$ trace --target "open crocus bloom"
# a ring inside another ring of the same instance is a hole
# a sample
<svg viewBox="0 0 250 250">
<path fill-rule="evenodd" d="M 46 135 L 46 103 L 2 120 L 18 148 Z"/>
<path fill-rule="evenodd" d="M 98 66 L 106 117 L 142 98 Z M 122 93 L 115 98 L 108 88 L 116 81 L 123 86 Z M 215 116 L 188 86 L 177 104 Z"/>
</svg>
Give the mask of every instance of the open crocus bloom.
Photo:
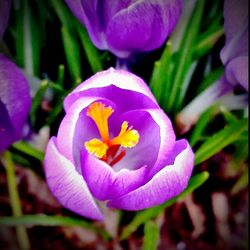
<svg viewBox="0 0 250 250">
<path fill-rule="evenodd" d="M 98 73 L 81 84 L 65 98 L 64 105 L 66 114 L 60 126 L 57 137 L 52 137 L 47 147 L 45 158 L 45 170 L 48 184 L 52 192 L 64 206 L 84 216 L 95 219 L 102 219 L 102 214 L 95 200 L 105 201 L 110 207 L 128 210 L 139 210 L 160 204 L 182 192 L 187 184 L 193 169 L 194 155 L 188 143 L 185 139 L 177 141 L 170 120 L 158 105 L 152 94 L 142 79 L 128 72 L 111 68 L 106 71 Z"/>
<path fill-rule="evenodd" d="M 100 49 L 108 49 L 117 56 L 123 58 L 127 58 L 133 53 L 153 50 L 161 46 L 174 28 L 181 14 L 182 0 L 126 0 L 109 1 L 103 0 L 65 0 L 65 1 L 73 13 L 87 29 L 93 43 Z"/>
</svg>

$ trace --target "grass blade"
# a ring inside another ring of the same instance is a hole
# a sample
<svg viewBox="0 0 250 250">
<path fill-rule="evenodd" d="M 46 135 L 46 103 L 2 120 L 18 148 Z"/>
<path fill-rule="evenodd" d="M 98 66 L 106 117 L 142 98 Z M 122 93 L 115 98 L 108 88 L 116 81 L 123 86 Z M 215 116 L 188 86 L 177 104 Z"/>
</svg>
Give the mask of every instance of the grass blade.
<svg viewBox="0 0 250 250">
<path fill-rule="evenodd" d="M 83 28 L 81 24 L 77 23 L 77 30 L 83 47 L 86 54 L 86 56 L 91 67 L 93 73 L 95 73 L 101 71 L 103 68 L 98 51 L 91 41 L 87 32 L 86 29 Z"/>
<path fill-rule="evenodd" d="M 150 82 L 150 86 L 153 93 L 157 100 L 162 105 L 168 96 L 169 87 L 170 79 L 170 74 L 171 54 L 171 48 L 172 46 L 170 42 L 167 42 L 166 46 L 159 61 L 155 62 L 153 71 L 152 76 Z"/>
<path fill-rule="evenodd" d="M 233 123 L 229 125 L 222 130 L 218 132 L 215 134 L 202 144 L 195 154 L 195 165 L 197 165 L 202 162 L 206 160 L 212 156 L 217 153 L 225 147 L 229 145 L 238 139 L 244 131 L 246 131 L 248 127 L 248 120 L 244 119 L 237 122 L 238 123 Z"/>
<path fill-rule="evenodd" d="M 69 71 L 74 82 L 75 83 L 80 83 L 81 81 L 81 69 L 80 52 L 79 43 L 78 45 L 77 40 L 73 32 L 71 32 L 66 28 L 68 27 L 63 26 L 61 29 L 62 36 L 65 54 Z"/>
<path fill-rule="evenodd" d="M 16 182 L 15 170 L 14 166 L 10 152 L 8 152 L 8 151 L 4 153 L 4 157 L 6 169 L 7 179 L 8 188 L 11 206 L 13 215 L 17 217 L 18 219 L 21 215 L 22 217 L 22 212 L 21 203 Z M 22 226 L 17 226 L 16 229 L 17 237 L 19 245 L 21 250 L 26 250 L 30 249 L 30 244 L 28 236 L 26 229 Z"/>
<path fill-rule="evenodd" d="M 43 80 L 42 82 L 41 80 L 40 86 L 34 97 L 32 101 L 32 105 L 30 113 L 30 119 L 31 123 L 34 127 L 35 124 L 36 118 L 36 113 L 42 102 L 46 89 L 47 91 L 48 85 L 49 87 L 48 80 Z"/>
<path fill-rule="evenodd" d="M 218 111 L 218 109 L 217 105 L 214 105 L 204 112 L 203 112 L 195 126 L 190 137 L 189 142 L 191 146 L 194 146 L 200 139 L 204 131 L 208 125 L 209 123 Z"/>
<path fill-rule="evenodd" d="M 83 220 L 70 217 L 58 216 L 60 215 L 53 216 L 41 214 L 38 214 L 34 215 L 25 215 L 17 217 L 13 216 L 8 216 L 0 217 L 0 225 L 3 226 L 21 226 L 19 225 L 26 226 L 70 226 L 83 227 L 95 232 L 102 236 L 105 240 L 109 239 L 110 237 L 107 232 L 95 226 L 91 223 L 89 223 Z"/>
<path fill-rule="evenodd" d="M 182 102 L 183 96 L 180 100 L 180 94 L 186 75 L 191 64 L 194 51 L 195 44 L 200 27 L 202 15 L 204 9 L 205 1 L 203 0 L 199 0 L 196 4 L 195 8 L 192 14 L 185 33 L 182 40 L 178 53 L 178 57 L 176 61 L 175 68 L 173 75 L 174 76 L 173 81 L 172 88 L 168 99 L 168 103 L 167 107 L 168 111 L 174 111 L 178 110 Z"/>
<path fill-rule="evenodd" d="M 33 157 L 40 161 L 43 161 L 44 156 L 42 152 L 39 151 L 33 147 L 29 144 L 23 141 L 19 141 L 12 145 L 13 148 L 28 155 Z"/>
<path fill-rule="evenodd" d="M 149 221 L 145 224 L 144 231 L 144 235 L 143 250 L 156 250 L 157 248 L 158 243 L 160 234 L 160 230 L 157 224 L 153 221 Z"/>
</svg>

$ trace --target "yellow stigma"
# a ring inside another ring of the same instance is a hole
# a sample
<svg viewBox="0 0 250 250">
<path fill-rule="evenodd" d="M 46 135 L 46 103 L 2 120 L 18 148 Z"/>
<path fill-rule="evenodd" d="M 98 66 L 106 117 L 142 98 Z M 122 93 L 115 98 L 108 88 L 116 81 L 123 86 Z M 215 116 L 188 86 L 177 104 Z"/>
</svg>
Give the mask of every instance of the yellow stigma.
<svg viewBox="0 0 250 250">
<path fill-rule="evenodd" d="M 139 132 L 131 127 L 128 127 L 128 122 L 124 121 L 121 126 L 121 129 L 118 135 L 112 139 L 109 138 L 109 132 L 108 119 L 114 111 L 111 106 L 107 107 L 101 102 L 93 102 L 88 108 L 87 112 L 87 116 L 91 117 L 95 123 L 97 127 L 100 134 L 102 140 L 97 139 L 95 138 L 89 141 L 85 142 L 85 147 L 89 153 L 93 154 L 99 158 L 106 161 L 110 160 L 110 162 L 116 162 L 120 160 L 125 154 L 125 150 L 119 153 L 119 146 L 126 148 L 131 148 L 136 146 L 139 140 Z"/>
<path fill-rule="evenodd" d="M 105 107 L 105 105 L 103 103 L 99 102 L 93 102 L 89 107 L 87 111 L 87 115 L 93 119 L 94 121 L 95 122 L 100 134 L 103 141 L 106 142 L 109 140 L 109 134 L 108 123 L 108 119 L 113 112 L 113 109 L 110 107 Z"/>
<path fill-rule="evenodd" d="M 120 145 L 126 148 L 130 148 L 135 147 L 139 140 L 139 133 L 131 127 L 128 130 L 128 122 L 126 121 L 125 120 L 122 124 L 120 132 L 118 136 L 114 138 L 110 141 L 110 145 Z"/>
<path fill-rule="evenodd" d="M 89 153 L 93 154 L 99 158 L 101 158 L 106 155 L 107 150 L 108 148 L 107 144 L 97 139 L 93 139 L 85 143 L 85 147 Z"/>
</svg>

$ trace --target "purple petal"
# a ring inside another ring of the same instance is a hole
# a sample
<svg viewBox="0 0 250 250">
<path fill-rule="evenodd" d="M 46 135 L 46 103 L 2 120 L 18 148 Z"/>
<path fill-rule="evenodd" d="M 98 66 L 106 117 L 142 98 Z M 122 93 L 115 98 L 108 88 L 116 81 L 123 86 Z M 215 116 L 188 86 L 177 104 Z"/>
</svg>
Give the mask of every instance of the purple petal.
<svg viewBox="0 0 250 250">
<path fill-rule="evenodd" d="M 225 66 L 231 59 L 241 56 L 248 56 L 248 0 L 225 0 L 224 5 L 224 25 L 226 38 L 226 42 L 224 47 L 221 53 L 221 60 Z"/>
<path fill-rule="evenodd" d="M 85 179 L 91 192 L 94 196 L 100 200 L 106 200 L 114 198 L 120 196 L 137 188 L 145 182 L 145 178 L 147 171 L 146 167 L 139 168 L 141 169 L 133 170 L 123 169 L 118 172 L 115 172 L 114 169 L 104 162 L 87 153 L 84 149 L 81 155 L 82 168 L 82 172 Z"/>
<path fill-rule="evenodd" d="M 0 3 L 0 41 L 1 41 L 7 27 L 9 18 L 10 10 L 12 1 L 10 0 L 1 0 Z"/>
<path fill-rule="evenodd" d="M 116 97 L 117 101 L 121 100 L 120 95 L 109 91 L 104 90 L 108 90 L 104 87 L 114 86 L 123 90 L 127 90 L 132 91 L 141 95 L 136 96 L 138 100 L 144 100 L 141 103 L 142 108 L 144 108 L 143 104 L 147 101 L 145 100 L 149 98 L 147 102 L 152 104 L 150 104 L 152 108 L 159 107 L 153 95 L 143 80 L 135 75 L 126 71 L 122 70 L 118 70 L 111 68 L 109 70 L 103 71 L 96 74 L 81 84 L 72 92 L 68 95 L 64 101 L 64 107 L 66 111 L 77 99 L 83 96 L 90 95 L 101 96 L 110 100 L 112 96 Z M 125 106 L 130 104 L 130 102 L 126 102 Z M 87 92 L 87 90 L 91 90 L 94 92 Z M 104 95 L 103 96 L 101 92 L 105 92 Z M 148 97 L 143 99 L 143 95 L 144 96 Z M 127 92 L 123 92 L 123 95 Z"/>
<path fill-rule="evenodd" d="M 156 110 L 150 109 L 152 110 L 148 110 L 148 111 L 160 128 L 160 148 L 159 148 L 157 160 L 154 165 L 154 171 L 158 171 L 162 168 L 168 163 L 167 161 L 171 154 L 173 149 L 176 138 L 175 135 L 171 122 L 162 109 L 154 109 Z"/>
<path fill-rule="evenodd" d="M 73 164 L 61 154 L 58 150 L 56 146 L 56 138 L 51 138 L 49 142 L 46 150 L 45 159 L 45 172 L 48 184 L 52 192 L 62 205 L 67 208 L 83 216 L 94 219 L 101 220 L 104 218 L 100 211 L 83 178 L 76 170 Z"/>
<path fill-rule="evenodd" d="M 139 210 L 147 208 L 153 206 L 161 204 L 166 201 L 172 198 L 180 193 L 186 188 L 187 184 L 192 172 L 194 161 L 194 155 L 189 145 L 186 140 L 181 140 L 176 143 L 176 148 L 178 153 L 179 153 L 176 157 L 173 165 L 169 165 L 164 168 L 157 173 L 155 175 L 151 180 L 144 185 L 133 191 L 121 197 L 111 200 L 108 204 L 108 206 L 127 210 Z"/>
<path fill-rule="evenodd" d="M 248 90 L 249 81 L 248 76 L 248 56 L 241 56 L 231 60 L 227 65 L 225 74 L 228 81 L 229 82 L 234 85 L 239 84 L 243 87 L 244 87 L 247 92 Z"/>
<path fill-rule="evenodd" d="M 57 145 L 60 152 L 68 159 L 73 163 L 74 162 L 73 155 L 73 140 L 75 133 L 75 129 L 79 116 L 83 109 L 89 106 L 92 102 L 96 100 L 96 98 L 94 97 L 83 97 L 79 99 L 70 107 L 70 108 L 67 112 L 59 127 L 57 138 Z M 81 128 L 84 129 L 85 127 Z"/>
<path fill-rule="evenodd" d="M 85 25 L 94 44 L 100 49 L 108 49 L 119 57 L 127 57 L 134 52 L 148 51 L 160 47 L 166 39 L 175 26 L 180 15 L 182 6 L 182 0 L 163 0 L 165 1 L 155 0 L 150 1 L 132 0 L 115 1 L 101 0 L 90 1 L 82 0 L 65 0 L 70 9 L 83 25 Z"/>
<path fill-rule="evenodd" d="M 93 0 L 89 1 L 83 0 L 65 0 L 68 6 L 76 17 L 78 18 L 81 23 L 85 25 L 88 31 L 92 41 L 95 45 L 97 47 L 100 49 L 107 49 L 106 43 L 99 17 L 97 14 L 97 10 L 98 0 Z"/>
<path fill-rule="evenodd" d="M 1 115 L 1 119 L 5 119 L 9 119 L 13 127 L 15 136 L 15 140 L 21 138 L 23 126 L 27 119 L 31 104 L 31 99 L 29 93 L 29 85 L 21 70 L 12 62 L 3 55 L 0 55 L 0 99 L 1 103 L 5 106 L 7 113 L 5 118 Z"/>
<path fill-rule="evenodd" d="M 0 139 L 1 137 L 0 144 L 0 152 L 1 152 L 8 148 L 14 141 L 18 139 L 18 137 L 16 134 L 15 130 L 12 125 L 7 111 L 4 104 L 3 104 L 0 99 Z"/>
<path fill-rule="evenodd" d="M 127 112 L 122 114 L 116 119 L 115 123 L 112 128 L 116 136 L 119 132 L 123 121 L 127 121 L 130 126 L 137 130 L 140 136 L 138 144 L 135 147 L 126 149 L 126 154 L 124 158 L 113 166 L 114 170 L 118 171 L 125 168 L 130 170 L 134 170 L 139 168 L 145 165 L 146 166 L 150 167 L 154 165 L 157 159 L 160 146 L 160 127 L 147 110 L 135 110 Z"/>
<path fill-rule="evenodd" d="M 124 168 L 135 169 L 145 165 L 149 166 L 150 168 L 153 167 L 158 170 L 166 165 L 166 160 L 171 152 L 175 142 L 175 135 L 172 126 L 171 122 L 165 114 L 161 109 L 149 109 L 147 110 L 135 110 L 128 112 L 124 113 L 119 119 L 120 123 L 125 120 L 129 122 L 129 124 L 133 125 L 133 128 L 138 130 L 140 137 L 138 145 L 134 148 L 127 150 L 126 155 L 123 160 L 122 160 L 113 167 L 117 170 Z"/>
<path fill-rule="evenodd" d="M 182 1 L 170 0 L 160 1 L 155 0 L 151 1 L 135 1 L 126 8 L 122 9 L 113 16 L 108 25 L 105 32 L 108 46 L 110 51 L 120 57 L 128 57 L 132 52 L 149 51 L 155 49 L 161 46 L 175 26 L 181 13 Z"/>
</svg>

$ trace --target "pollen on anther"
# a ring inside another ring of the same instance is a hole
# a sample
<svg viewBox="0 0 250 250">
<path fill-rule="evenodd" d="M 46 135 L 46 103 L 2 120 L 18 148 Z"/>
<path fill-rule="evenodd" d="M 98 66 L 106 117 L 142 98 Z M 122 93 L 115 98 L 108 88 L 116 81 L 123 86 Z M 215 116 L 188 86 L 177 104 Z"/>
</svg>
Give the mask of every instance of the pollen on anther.
<svg viewBox="0 0 250 250">
<path fill-rule="evenodd" d="M 138 142 L 140 137 L 138 131 L 129 126 L 127 121 L 125 121 L 121 124 L 121 128 L 119 134 L 115 137 L 111 139 L 109 137 L 109 132 L 108 119 L 114 111 L 111 107 L 106 107 L 104 103 L 98 102 L 93 102 L 88 108 L 86 115 L 90 117 L 95 123 L 100 133 L 101 139 L 93 138 L 92 140 L 85 142 L 85 147 L 88 152 L 94 155 L 100 159 L 103 160 L 112 165 L 116 163 L 120 160 L 125 156 L 126 152 L 124 149 L 119 154 L 118 150 L 120 146 L 127 148 L 131 148 L 136 146 Z M 111 147 L 113 149 L 110 152 Z"/>
</svg>

